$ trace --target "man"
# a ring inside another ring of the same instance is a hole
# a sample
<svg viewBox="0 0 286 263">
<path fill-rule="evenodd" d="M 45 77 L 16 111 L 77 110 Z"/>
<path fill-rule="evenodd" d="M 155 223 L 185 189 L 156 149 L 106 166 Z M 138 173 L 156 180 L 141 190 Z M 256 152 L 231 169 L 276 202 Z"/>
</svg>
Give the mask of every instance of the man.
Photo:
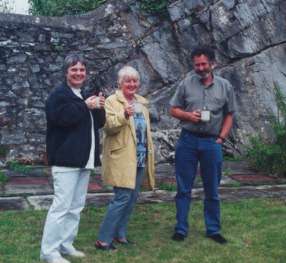
<svg viewBox="0 0 286 263">
<path fill-rule="evenodd" d="M 82 56 L 77 54 L 70 54 L 65 58 L 64 65 L 64 69 L 65 79 L 62 85 L 53 90 L 47 100 L 46 106 L 47 126 L 47 146 L 48 162 L 52 167 L 52 173 L 54 184 L 54 199 L 48 213 L 44 229 L 41 246 L 41 259 L 49 263 L 69 263 L 69 261 L 62 256 L 66 255 L 79 258 L 85 257 L 84 253 L 78 250 L 73 246 L 73 242 L 77 234 L 80 218 L 80 213 L 84 207 L 88 185 L 90 173 L 94 166 L 99 165 L 99 136 L 98 129 L 104 125 L 105 121 L 105 112 L 104 108 L 105 100 L 103 96 L 92 96 L 85 98 L 82 94 L 82 89 L 86 80 L 86 63 Z"/>
<path fill-rule="evenodd" d="M 233 122 L 234 102 L 234 93 L 231 84 L 226 80 L 214 74 L 213 71 L 215 58 L 214 51 L 207 47 L 200 47 L 193 50 L 191 57 L 194 71 L 190 72 L 181 83 L 170 102 L 171 107 L 170 111 L 171 115 L 181 121 L 182 129 L 180 137 L 176 145 L 175 158 L 175 167 L 177 185 L 176 206 L 177 212 L 176 217 L 177 223 L 175 227 L 175 232 L 171 239 L 178 241 L 183 241 L 188 233 L 188 217 L 191 201 L 191 193 L 193 185 L 197 172 L 198 163 L 200 163 L 200 168 L 203 184 L 205 196 L 204 203 L 204 214 L 206 229 L 206 236 L 211 239 L 221 244 L 228 242 L 220 233 L 220 202 L 218 194 L 218 189 L 221 177 L 222 167 L 222 144 L 229 134 Z"/>
</svg>

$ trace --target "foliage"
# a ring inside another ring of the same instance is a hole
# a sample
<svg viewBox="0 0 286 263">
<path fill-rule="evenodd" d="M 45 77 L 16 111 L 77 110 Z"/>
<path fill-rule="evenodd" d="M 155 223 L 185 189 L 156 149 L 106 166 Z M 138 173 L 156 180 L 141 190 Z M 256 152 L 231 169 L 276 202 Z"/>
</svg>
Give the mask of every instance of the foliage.
<svg viewBox="0 0 286 263">
<path fill-rule="evenodd" d="M 13 9 L 14 4 L 15 4 L 13 0 L 0 0 L 0 12 L 6 13 L 10 13 L 14 10 Z"/>
<path fill-rule="evenodd" d="M 141 9 L 149 13 L 156 14 L 161 14 L 166 12 L 168 3 L 168 0 L 140 0 L 140 5 Z"/>
<path fill-rule="evenodd" d="M 188 263 L 202 262 L 237 263 L 260 263 L 264 262 L 271 263 L 285 262 L 286 210 L 285 202 L 276 200 L 254 199 L 256 200 L 244 200 L 237 202 L 224 202 L 222 209 L 223 232 L 229 242 L 226 246 L 222 246 L 206 238 L 204 234 L 205 228 L 202 214 L 203 208 L 201 201 L 193 201 L 189 223 L 191 228 L 189 235 L 183 243 L 175 242 L 170 238 L 174 230 L 175 218 L 175 203 L 137 205 L 130 221 L 129 228 L 129 238 L 136 243 L 130 246 L 117 245 L 119 251 L 114 252 L 99 251 L 95 249 L 94 243 L 98 233 L 99 226 L 106 208 L 86 208 L 82 214 L 79 234 L 74 245 L 88 256 L 80 260 L 67 258 L 73 262 L 89 263 L 94 262 L 125 263 L 129 262 L 136 263 L 169 263 L 173 262 Z M 40 242 L 47 211 L 6 212 L 2 211 L 0 219 L 0 262 L 11 263 L 39 263 Z"/>
<path fill-rule="evenodd" d="M 106 1 L 107 0 L 80 0 L 82 1 L 74 0 L 29 0 L 30 6 L 31 6 L 30 11 L 33 15 L 52 16 L 74 15 L 78 14 L 82 14 L 93 10 Z"/>
<path fill-rule="evenodd" d="M 224 152 L 223 159 L 225 161 L 235 162 L 239 162 L 243 160 L 244 159 L 242 155 L 231 155 L 227 153 Z"/>
<path fill-rule="evenodd" d="M 32 168 L 30 165 L 26 165 L 19 162 L 15 160 L 16 161 L 10 161 L 7 163 L 7 167 L 11 170 L 17 172 L 27 174 L 31 172 Z"/>
<path fill-rule="evenodd" d="M 8 180 L 8 178 L 3 171 L 0 170 L 0 185 L 3 186 Z"/>
<path fill-rule="evenodd" d="M 277 117 L 273 118 L 272 125 L 275 136 L 275 141 L 271 143 L 266 141 L 259 135 L 255 137 L 251 138 L 249 148 L 248 146 L 247 155 L 248 159 L 251 165 L 258 170 L 261 171 L 282 176 L 286 176 L 286 165 L 285 167 L 286 159 L 286 97 L 282 93 L 278 86 L 274 85 L 275 94 L 278 110 Z"/>
<path fill-rule="evenodd" d="M 0 145 L 0 158 L 4 158 L 7 156 L 8 150 L 9 152 L 8 146 L 4 145 Z"/>
<path fill-rule="evenodd" d="M 177 189 L 177 188 L 175 183 L 161 182 L 158 184 L 158 188 L 161 190 L 172 191 L 176 191 Z"/>
<path fill-rule="evenodd" d="M 93 10 L 105 2 L 107 0 L 80 0 L 82 1 L 74 0 L 29 0 L 30 6 L 31 6 L 30 11 L 33 15 L 52 16 L 58 16 L 69 15 L 82 14 Z M 153 14 L 164 14 L 167 10 L 168 0 L 139 0 L 140 4 L 140 8 L 146 12 Z"/>
</svg>

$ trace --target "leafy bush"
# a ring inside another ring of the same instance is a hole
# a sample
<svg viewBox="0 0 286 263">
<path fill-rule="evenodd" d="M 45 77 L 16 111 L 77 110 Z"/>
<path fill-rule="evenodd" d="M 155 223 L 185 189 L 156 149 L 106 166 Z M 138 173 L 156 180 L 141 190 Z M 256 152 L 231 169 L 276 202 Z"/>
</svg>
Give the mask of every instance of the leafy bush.
<svg viewBox="0 0 286 263">
<path fill-rule="evenodd" d="M 74 0 L 29 0 L 30 6 L 31 6 L 30 10 L 31 14 L 35 15 L 50 16 L 58 16 L 69 15 L 82 14 L 93 10 L 106 1 L 107 0 L 80 0 L 82 1 Z"/>
<path fill-rule="evenodd" d="M 0 158 L 5 158 L 9 150 L 7 146 L 5 145 L 1 145 L 0 143 Z"/>
<path fill-rule="evenodd" d="M 11 170 L 19 173 L 28 174 L 31 172 L 32 168 L 31 166 L 23 164 L 16 160 L 12 161 L 10 161 L 7 163 L 7 167 Z"/>
<path fill-rule="evenodd" d="M 140 0 L 140 8 L 145 11 L 149 13 L 156 14 L 161 14 L 166 12 L 168 3 L 168 0 Z"/>
<path fill-rule="evenodd" d="M 8 178 L 3 171 L 0 171 L 0 186 L 6 185 L 5 184 L 8 180 Z"/>
<path fill-rule="evenodd" d="M 53 16 L 74 15 L 78 14 L 82 14 L 93 10 L 105 2 L 107 0 L 80 0 L 82 1 L 74 0 L 29 0 L 30 6 L 31 6 L 30 11 L 32 15 Z M 168 0 L 139 0 L 140 4 L 140 8 L 146 12 L 154 14 L 165 14 L 167 9 Z"/>
<path fill-rule="evenodd" d="M 158 185 L 158 188 L 161 190 L 171 191 L 175 191 L 177 190 L 176 185 L 175 183 L 160 182 Z"/>
<path fill-rule="evenodd" d="M 261 136 L 252 137 L 247 152 L 247 156 L 250 163 L 254 168 L 260 171 L 278 175 L 282 176 L 286 176 L 286 112 L 286 96 L 284 96 L 278 86 L 274 85 L 275 96 L 278 108 L 278 112 L 277 117 L 273 118 L 272 125 L 275 136 L 274 142 L 270 143 L 263 140 Z"/>
</svg>

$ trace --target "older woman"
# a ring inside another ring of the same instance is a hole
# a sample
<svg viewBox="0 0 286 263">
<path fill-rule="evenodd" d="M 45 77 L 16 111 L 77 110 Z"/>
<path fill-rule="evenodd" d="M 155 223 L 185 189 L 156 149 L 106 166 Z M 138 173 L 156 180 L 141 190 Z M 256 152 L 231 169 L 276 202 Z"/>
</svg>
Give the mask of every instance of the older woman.
<svg viewBox="0 0 286 263">
<path fill-rule="evenodd" d="M 46 105 L 47 127 L 47 146 L 48 162 L 52 167 L 52 173 L 54 184 L 54 197 L 53 202 L 49 210 L 45 224 L 41 247 L 41 259 L 49 263 L 69 263 L 62 255 L 67 255 L 75 257 L 85 257 L 84 253 L 76 249 L 73 245 L 73 241 L 77 234 L 80 218 L 80 213 L 84 206 L 87 192 L 90 173 L 94 166 L 99 165 L 99 138 L 98 129 L 104 125 L 105 121 L 105 115 L 104 106 L 105 100 L 103 96 L 91 96 L 87 98 L 81 93 L 86 79 L 86 63 L 82 56 L 78 54 L 70 54 L 65 59 L 64 64 L 65 80 L 62 85 L 54 89 L 48 97 Z"/>
<path fill-rule="evenodd" d="M 106 108 L 106 123 L 104 129 L 105 135 L 103 145 L 103 178 L 105 183 L 113 186 L 114 193 L 114 197 L 109 206 L 106 214 L 99 231 L 99 235 L 95 245 L 99 249 L 105 250 L 116 249 L 112 242 L 115 241 L 121 244 L 129 244 L 130 242 L 127 238 L 127 227 L 128 221 L 137 198 L 144 175 L 146 175 L 150 188 L 154 189 L 154 164 L 153 145 L 151 136 L 149 114 L 147 108 L 148 103 L 146 99 L 136 94 L 139 88 L 140 82 L 139 74 L 132 66 L 124 66 L 118 73 L 118 83 L 119 89 L 112 95 L 106 99 L 105 110 Z"/>
</svg>

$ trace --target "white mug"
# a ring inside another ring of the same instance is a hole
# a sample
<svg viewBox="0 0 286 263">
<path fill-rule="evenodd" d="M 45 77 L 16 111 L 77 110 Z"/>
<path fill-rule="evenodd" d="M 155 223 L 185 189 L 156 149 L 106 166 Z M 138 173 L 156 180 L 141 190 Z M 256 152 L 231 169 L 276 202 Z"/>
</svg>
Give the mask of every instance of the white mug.
<svg viewBox="0 0 286 263">
<path fill-rule="evenodd" d="M 96 96 L 95 101 L 95 108 L 100 108 L 101 107 L 100 104 L 100 96 Z"/>
<path fill-rule="evenodd" d="M 206 122 L 210 121 L 210 111 L 208 110 L 202 110 L 201 113 L 201 121 Z"/>
</svg>

